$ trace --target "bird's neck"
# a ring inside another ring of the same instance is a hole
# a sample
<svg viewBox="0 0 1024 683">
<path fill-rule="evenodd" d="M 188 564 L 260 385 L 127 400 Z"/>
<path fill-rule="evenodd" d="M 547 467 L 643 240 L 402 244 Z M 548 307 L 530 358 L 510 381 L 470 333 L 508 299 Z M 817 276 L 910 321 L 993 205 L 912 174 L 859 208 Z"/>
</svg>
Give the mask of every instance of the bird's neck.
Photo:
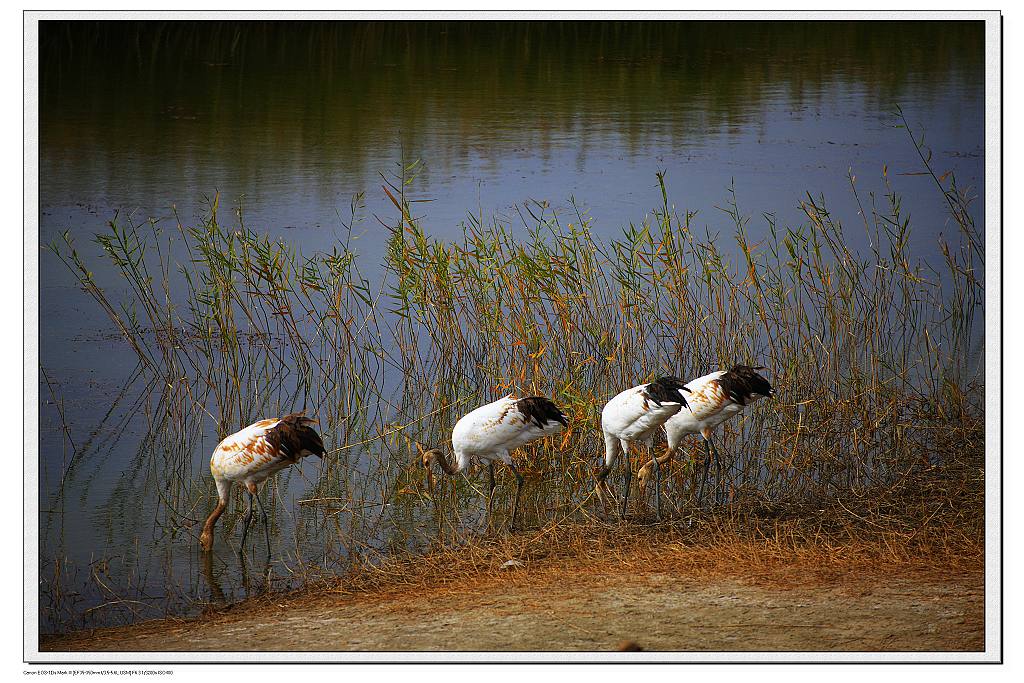
<svg viewBox="0 0 1024 683">
<path fill-rule="evenodd" d="M 458 474 L 460 469 L 456 463 L 442 452 L 438 451 L 433 459 L 445 474 L 450 475 Z"/>
<path fill-rule="evenodd" d="M 223 513 L 227 507 L 227 503 L 225 499 L 221 498 L 215 508 L 205 522 L 201 536 L 201 541 L 208 544 L 212 544 L 213 532 L 214 527 L 218 519 Z"/>
<path fill-rule="evenodd" d="M 208 518 L 204 526 L 207 528 L 212 528 L 218 519 L 223 514 L 228 504 L 223 500 L 219 500 L 217 505 Z"/>
</svg>

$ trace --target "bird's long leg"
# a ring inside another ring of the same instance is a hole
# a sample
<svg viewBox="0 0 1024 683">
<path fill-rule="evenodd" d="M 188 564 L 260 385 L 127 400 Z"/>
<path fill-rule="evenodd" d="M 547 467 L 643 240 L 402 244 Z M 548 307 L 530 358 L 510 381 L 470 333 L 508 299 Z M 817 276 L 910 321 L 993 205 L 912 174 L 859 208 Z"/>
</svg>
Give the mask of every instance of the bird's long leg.
<svg viewBox="0 0 1024 683">
<path fill-rule="evenodd" d="M 522 476 L 511 461 L 509 461 L 508 465 L 516 479 L 516 489 L 512 511 L 512 516 L 509 525 L 509 530 L 511 533 L 514 529 L 520 498 L 520 494 L 524 480 Z"/>
<path fill-rule="evenodd" d="M 489 482 L 488 487 L 487 514 L 487 530 L 490 531 L 492 520 L 492 510 L 494 490 L 496 486 L 493 461 L 488 463 Z"/>
<path fill-rule="evenodd" d="M 661 504 L 660 491 L 661 487 L 660 468 L 656 452 L 652 448 L 652 465 L 655 475 L 655 482 L 656 512 L 658 521 L 662 520 L 661 511 Z"/>
<path fill-rule="evenodd" d="M 701 483 L 698 491 L 697 502 L 698 505 L 702 504 L 703 498 L 703 493 L 711 463 L 711 459 L 710 440 L 705 439 L 705 459 Z"/>
<path fill-rule="evenodd" d="M 238 554 L 243 556 L 245 542 L 253 514 L 253 494 L 252 490 L 248 490 L 248 505 L 247 510 L 243 518 L 243 527 L 242 536 L 239 548 Z"/>
<path fill-rule="evenodd" d="M 259 507 L 263 523 L 268 556 L 270 555 L 271 550 L 269 531 L 269 521 L 267 513 L 260 498 L 258 488 L 254 493 L 255 499 Z"/>
<path fill-rule="evenodd" d="M 723 480 L 721 460 L 717 450 L 712 441 L 708 440 L 708 443 L 713 454 L 716 471 L 716 480 L 715 505 L 719 505 L 719 498 L 721 491 Z"/>
<path fill-rule="evenodd" d="M 609 508 L 609 500 L 613 497 L 609 486 L 606 480 L 610 473 L 617 457 L 621 452 L 621 445 L 619 439 L 604 431 L 603 435 L 605 443 L 604 463 L 597 472 L 596 477 L 597 484 L 595 488 L 595 492 L 598 498 L 603 505 L 606 516 Z"/>
<path fill-rule="evenodd" d="M 623 448 L 624 454 L 623 460 L 625 468 L 625 473 L 624 494 L 620 516 L 623 521 L 626 517 L 627 506 L 632 475 L 628 451 L 628 449 Z"/>
<path fill-rule="evenodd" d="M 609 498 L 611 498 L 610 489 L 606 481 L 606 479 L 612 468 L 606 465 L 601 467 L 596 476 L 597 484 L 595 488 L 595 492 L 604 509 L 604 514 L 607 515 L 609 510 Z"/>
<path fill-rule="evenodd" d="M 488 463 L 489 480 L 488 497 L 488 514 L 490 514 L 493 499 L 493 495 L 496 485 L 494 471 L 494 463 L 492 461 Z"/>
</svg>

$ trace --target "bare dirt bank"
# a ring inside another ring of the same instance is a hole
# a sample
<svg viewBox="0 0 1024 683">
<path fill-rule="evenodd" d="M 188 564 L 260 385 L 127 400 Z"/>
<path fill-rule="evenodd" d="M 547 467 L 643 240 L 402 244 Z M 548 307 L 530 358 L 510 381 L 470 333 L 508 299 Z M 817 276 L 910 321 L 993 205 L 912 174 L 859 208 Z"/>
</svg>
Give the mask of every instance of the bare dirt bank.
<svg viewBox="0 0 1024 683">
<path fill-rule="evenodd" d="M 486 571 L 466 572 L 465 567 L 449 566 L 446 581 L 426 580 L 431 572 L 409 573 L 407 580 L 350 590 L 341 586 L 286 596 L 268 596 L 190 621 L 166 619 L 129 626 L 42 638 L 43 651 L 223 651 L 598 650 L 614 650 L 627 639 L 649 650 L 704 651 L 978 651 L 984 649 L 984 578 L 980 566 L 938 566 L 935 560 L 865 563 L 832 547 L 780 559 L 776 549 L 762 557 L 746 548 L 743 563 L 734 562 L 737 549 L 689 548 L 670 543 L 655 550 L 643 562 L 545 562 L 535 559 L 514 570 L 498 570 L 498 557 Z M 725 562 L 704 562 L 708 557 L 726 558 Z"/>
</svg>

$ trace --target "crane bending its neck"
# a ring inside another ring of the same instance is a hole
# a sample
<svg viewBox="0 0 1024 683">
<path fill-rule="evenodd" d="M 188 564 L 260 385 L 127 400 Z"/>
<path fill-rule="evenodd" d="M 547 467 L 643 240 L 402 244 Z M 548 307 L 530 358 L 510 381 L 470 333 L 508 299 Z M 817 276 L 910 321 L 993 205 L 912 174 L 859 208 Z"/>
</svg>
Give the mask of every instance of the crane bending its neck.
<svg viewBox="0 0 1024 683">
<path fill-rule="evenodd" d="M 223 513 L 227 506 L 227 501 L 221 498 L 213 511 L 206 521 L 203 528 L 200 538 L 200 545 L 204 551 L 209 551 L 213 543 L 214 527 L 218 519 Z"/>
<path fill-rule="evenodd" d="M 436 462 L 439 467 L 448 475 L 453 475 L 458 474 L 461 470 L 457 462 L 453 463 L 453 461 L 444 455 L 441 448 L 424 449 L 418 442 L 417 447 L 423 467 L 429 469 L 432 463 Z"/>
</svg>

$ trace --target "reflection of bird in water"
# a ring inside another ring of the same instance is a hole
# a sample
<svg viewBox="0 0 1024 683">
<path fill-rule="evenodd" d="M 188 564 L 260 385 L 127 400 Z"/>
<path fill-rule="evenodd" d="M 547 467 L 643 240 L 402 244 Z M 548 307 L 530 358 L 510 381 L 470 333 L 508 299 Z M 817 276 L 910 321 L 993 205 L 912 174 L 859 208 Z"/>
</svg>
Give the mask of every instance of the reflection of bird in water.
<svg viewBox="0 0 1024 683">
<path fill-rule="evenodd" d="M 248 598 L 269 591 L 272 573 L 269 554 L 266 561 L 260 568 L 260 572 L 257 576 L 260 580 L 254 586 L 251 580 L 253 573 L 246 565 L 246 559 L 244 554 L 239 556 L 239 576 L 241 580 L 242 598 Z M 229 606 L 233 600 L 229 600 L 213 570 L 213 553 L 202 553 L 202 574 L 211 590 L 211 606 Z M 228 586 L 233 598 L 237 591 L 233 590 L 229 580 Z"/>
<path fill-rule="evenodd" d="M 627 455 L 629 444 L 636 442 L 650 444 L 656 431 L 670 418 L 688 404 L 683 393 L 685 389 L 681 379 L 666 375 L 650 383 L 628 389 L 613 397 L 605 406 L 602 412 L 601 423 L 606 448 L 604 465 L 597 474 L 597 494 L 604 501 L 606 494 L 610 496 L 610 488 L 605 480 L 619 455 Z M 626 461 L 625 489 L 620 516 L 625 517 L 632 473 L 627 456 Z"/>
<path fill-rule="evenodd" d="M 202 566 L 202 572 L 211 590 L 212 602 L 219 604 L 227 604 L 227 599 L 222 589 L 213 572 L 212 563 L 213 553 L 203 553 Z"/>
<path fill-rule="evenodd" d="M 249 494 L 248 508 L 245 515 L 239 552 L 241 556 L 253 512 L 253 498 L 259 506 L 265 530 L 268 554 L 270 550 L 268 517 L 257 488 L 272 475 L 310 455 L 322 457 L 325 453 L 323 442 L 315 430 L 308 425 L 316 421 L 306 417 L 302 413 L 293 413 L 282 418 L 261 420 L 226 438 L 215 449 L 209 465 L 219 494 L 218 504 L 206 521 L 199 542 L 204 550 L 209 551 L 213 544 L 214 526 L 226 508 L 232 484 L 241 483 Z"/>
<path fill-rule="evenodd" d="M 699 432 L 705 440 L 705 460 L 703 476 L 698 494 L 698 502 L 702 496 L 713 452 L 718 479 L 721 479 L 721 466 L 718 454 L 711 440 L 711 434 L 717 426 L 741 412 L 744 408 L 760 398 L 773 396 L 774 391 L 769 382 L 755 371 L 765 368 L 737 365 L 727 371 L 717 371 L 686 383 L 688 410 L 678 412 L 664 424 L 668 444 L 665 453 L 642 467 L 638 474 L 638 488 L 643 492 L 650 475 L 650 471 L 668 463 L 675 453 L 685 435 Z M 660 480 L 655 484 L 660 490 Z"/>
<path fill-rule="evenodd" d="M 516 399 L 510 395 L 472 411 L 458 420 L 452 432 L 452 442 L 455 458 L 453 463 L 437 448 L 425 449 L 417 443 L 421 463 L 429 473 L 431 464 L 436 463 L 447 475 L 454 475 L 464 470 L 473 461 L 488 465 L 489 474 L 489 510 L 495 486 L 494 475 L 494 461 L 500 460 L 510 468 L 516 479 L 517 485 L 509 528 L 514 528 L 523 480 L 513 463 L 509 452 L 533 441 L 558 432 L 568 425 L 567 416 L 549 399 L 542 397 L 531 397 Z"/>
<path fill-rule="evenodd" d="M 254 596 L 264 594 L 270 590 L 272 569 L 269 553 L 265 562 L 259 566 L 259 573 L 256 572 L 247 567 L 246 560 L 244 555 L 240 556 L 239 568 L 241 578 L 242 598 L 248 599 Z M 254 584 L 253 578 L 257 579 Z"/>
</svg>

